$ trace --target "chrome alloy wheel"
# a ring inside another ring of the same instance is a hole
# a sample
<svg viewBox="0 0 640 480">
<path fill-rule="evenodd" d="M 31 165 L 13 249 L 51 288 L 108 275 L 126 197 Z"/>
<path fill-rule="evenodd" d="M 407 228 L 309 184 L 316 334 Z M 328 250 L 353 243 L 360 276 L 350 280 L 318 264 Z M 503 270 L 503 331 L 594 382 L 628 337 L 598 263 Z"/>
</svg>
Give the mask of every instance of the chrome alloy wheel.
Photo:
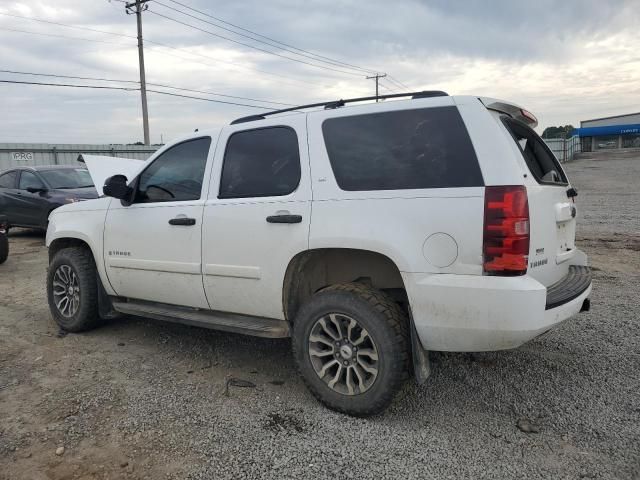
<svg viewBox="0 0 640 480">
<path fill-rule="evenodd" d="M 80 290 L 78 278 L 75 273 L 69 265 L 62 265 L 57 268 L 53 278 L 53 296 L 56 307 L 61 314 L 66 317 L 73 317 L 78 310 L 80 303 Z"/>
<path fill-rule="evenodd" d="M 313 367 L 317 375 L 334 391 L 344 395 L 355 395 L 364 393 L 373 385 L 378 374 L 378 353 L 375 343 L 367 331 L 359 325 L 357 321 L 349 316 L 337 313 L 330 313 L 318 319 L 312 327 L 308 341 L 309 356 Z"/>
</svg>

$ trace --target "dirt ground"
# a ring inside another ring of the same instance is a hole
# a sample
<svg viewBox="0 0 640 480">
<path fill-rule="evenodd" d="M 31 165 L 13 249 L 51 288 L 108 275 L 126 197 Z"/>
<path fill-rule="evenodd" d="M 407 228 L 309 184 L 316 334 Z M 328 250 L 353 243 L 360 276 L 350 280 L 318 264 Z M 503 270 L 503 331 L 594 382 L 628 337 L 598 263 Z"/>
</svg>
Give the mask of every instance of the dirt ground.
<svg viewBox="0 0 640 480">
<path fill-rule="evenodd" d="M 431 353 L 434 373 L 423 387 L 409 382 L 386 414 L 370 419 L 355 419 L 328 411 L 312 398 L 296 375 L 288 340 L 258 339 L 129 317 L 84 334 L 60 336 L 47 308 L 45 290 L 47 253 L 41 233 L 23 230 L 11 231 L 9 261 L 0 267 L 0 479 L 335 478 L 640 478 L 640 185 L 640 159 L 611 159 L 606 161 L 583 160 L 567 165 L 568 174 L 580 193 L 578 243 L 589 255 L 594 268 L 593 309 L 541 337 L 513 351 L 476 354 Z M 253 387 L 226 385 L 230 377 L 250 381 Z"/>
</svg>

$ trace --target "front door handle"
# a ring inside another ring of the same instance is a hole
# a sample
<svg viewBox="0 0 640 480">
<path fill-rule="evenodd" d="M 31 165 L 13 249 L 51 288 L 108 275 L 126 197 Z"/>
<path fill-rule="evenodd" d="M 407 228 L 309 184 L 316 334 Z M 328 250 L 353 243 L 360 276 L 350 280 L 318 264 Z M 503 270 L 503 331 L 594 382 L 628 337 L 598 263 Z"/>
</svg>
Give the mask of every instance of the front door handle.
<svg viewBox="0 0 640 480">
<path fill-rule="evenodd" d="M 302 223 L 302 215 L 281 214 L 279 215 L 274 215 L 266 217 L 266 221 L 269 223 Z"/>
<path fill-rule="evenodd" d="M 168 223 L 171 225 L 182 226 L 192 226 L 196 224 L 196 219 L 192 218 L 184 217 L 175 217 L 177 218 L 170 219 Z"/>
</svg>

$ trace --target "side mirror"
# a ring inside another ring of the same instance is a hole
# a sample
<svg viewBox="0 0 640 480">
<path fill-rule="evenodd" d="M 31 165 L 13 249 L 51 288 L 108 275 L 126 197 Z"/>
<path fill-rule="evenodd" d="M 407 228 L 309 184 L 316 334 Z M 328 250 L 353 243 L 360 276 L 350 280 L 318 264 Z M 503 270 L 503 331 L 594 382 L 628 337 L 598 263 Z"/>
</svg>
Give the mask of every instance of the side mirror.
<svg viewBox="0 0 640 480">
<path fill-rule="evenodd" d="M 47 191 L 47 189 L 43 187 L 27 187 L 26 190 L 30 193 L 43 193 Z"/>
<path fill-rule="evenodd" d="M 127 176 L 121 175 L 115 175 L 107 178 L 103 187 L 103 193 L 107 196 L 119 199 L 123 201 L 128 201 L 133 191 L 132 188 L 127 185 Z"/>
</svg>

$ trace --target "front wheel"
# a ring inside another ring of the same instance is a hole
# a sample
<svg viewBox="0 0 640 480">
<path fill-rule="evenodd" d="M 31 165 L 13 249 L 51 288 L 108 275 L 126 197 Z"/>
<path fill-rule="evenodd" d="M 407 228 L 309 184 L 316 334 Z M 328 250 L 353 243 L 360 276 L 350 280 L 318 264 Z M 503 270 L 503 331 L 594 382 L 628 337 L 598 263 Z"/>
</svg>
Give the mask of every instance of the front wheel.
<svg viewBox="0 0 640 480">
<path fill-rule="evenodd" d="M 386 409 L 401 386 L 408 373 L 408 352 L 407 317 L 397 304 L 383 292 L 359 283 L 351 283 L 331 286 L 315 294 L 308 303 L 303 306 L 295 320 L 293 328 L 294 355 L 301 375 L 310 390 L 319 400 L 330 408 L 350 415 L 363 417 L 376 414 Z"/>
<path fill-rule="evenodd" d="M 100 321 L 98 310 L 98 298 L 96 269 L 92 254 L 88 249 L 76 247 L 62 249 L 57 252 L 50 263 L 47 278 L 47 290 L 49 307 L 54 319 L 62 329 L 72 332 L 79 332 L 95 327 Z"/>
</svg>

